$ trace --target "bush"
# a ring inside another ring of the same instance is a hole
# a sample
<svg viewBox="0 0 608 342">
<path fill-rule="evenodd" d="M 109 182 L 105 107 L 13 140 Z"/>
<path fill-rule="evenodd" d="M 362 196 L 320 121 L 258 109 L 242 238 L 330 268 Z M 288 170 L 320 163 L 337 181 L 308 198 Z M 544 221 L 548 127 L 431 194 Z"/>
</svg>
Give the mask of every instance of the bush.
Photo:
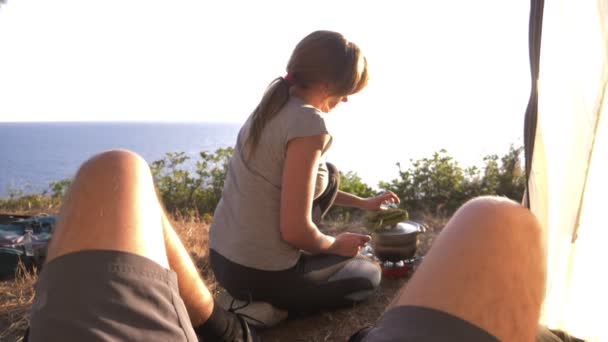
<svg viewBox="0 0 608 342">
<path fill-rule="evenodd" d="M 61 201 L 71 182 L 71 179 L 66 179 L 56 182 L 51 182 L 46 190 L 38 194 L 26 194 L 24 189 L 16 190 L 10 187 L 8 198 L 0 199 L 0 210 L 8 212 L 18 213 L 35 212 L 43 212 L 56 211 L 60 205 Z"/>
<path fill-rule="evenodd" d="M 370 197 L 376 195 L 376 193 L 373 189 L 363 182 L 361 178 L 354 172 L 350 171 L 345 174 L 342 172 L 340 172 L 340 190 L 356 195 L 363 198 Z"/>
<path fill-rule="evenodd" d="M 484 164 L 481 168 L 475 167 L 463 168 L 444 150 L 434 153 L 431 157 L 413 161 L 408 169 L 403 170 L 398 162 L 399 177 L 389 182 L 380 182 L 379 187 L 384 190 L 390 190 L 396 193 L 401 200 L 401 206 L 413 214 L 419 213 L 440 216 L 449 216 L 468 199 L 481 195 L 496 195 L 505 196 L 517 201 L 522 200 L 525 183 L 525 176 L 520 157 L 523 149 L 511 146 L 507 154 L 501 157 L 490 155 L 483 158 Z M 183 215 L 198 215 L 209 221 L 221 197 L 225 180 L 228 174 L 229 162 L 234 150 L 230 147 L 217 149 L 214 153 L 200 152 L 200 160 L 188 168 L 187 161 L 191 158 L 183 152 L 167 153 L 165 157 L 149 164 L 161 201 L 170 213 L 178 212 Z M 51 182 L 47 190 L 40 194 L 25 195 L 23 190 L 10 189 L 8 199 L 0 199 L 0 210 L 15 212 L 32 211 L 52 211 L 57 209 L 72 180 L 66 179 L 56 182 Z M 340 190 L 365 198 L 379 193 L 364 183 L 356 173 L 350 171 L 345 173 L 340 172 Z M 356 210 L 352 208 L 333 207 L 328 215 L 330 219 L 348 223 Z"/>
<path fill-rule="evenodd" d="M 339 190 L 356 195 L 363 198 L 371 197 L 377 194 L 371 187 L 364 183 L 360 177 L 355 172 L 349 171 L 346 173 L 340 172 L 340 185 Z M 340 221 L 346 223 L 350 222 L 353 215 L 358 209 L 333 206 L 326 216 L 333 221 Z"/>
<path fill-rule="evenodd" d="M 71 184 L 72 180 L 70 179 L 63 179 L 65 180 L 57 181 L 52 181 L 49 185 L 48 190 L 42 193 L 46 196 L 49 191 L 50 193 L 50 197 L 52 198 L 60 201 L 65 195 Z"/>
<path fill-rule="evenodd" d="M 449 216 L 468 199 L 481 195 L 494 195 L 505 196 L 517 201 L 521 201 L 525 185 L 525 177 L 520 158 L 522 148 L 515 148 L 511 146 L 508 153 L 500 159 L 501 163 L 497 163 L 500 158 L 496 155 L 490 155 L 483 158 L 484 168 L 471 167 L 463 169 L 453 158 L 447 155 L 447 151 L 442 149 L 431 157 L 413 161 L 410 168 L 404 171 L 399 163 L 397 165 L 399 169 L 399 178 L 388 182 L 380 182 L 380 188 L 394 192 L 401 198 L 401 206 L 411 211 L 415 211 L 441 216 Z"/>
<path fill-rule="evenodd" d="M 185 215 L 192 214 L 212 214 L 220 199 L 224 184 L 228 171 L 229 161 L 234 151 L 229 147 L 216 149 L 216 153 L 200 152 L 201 160 L 196 162 L 194 173 L 186 169 L 184 164 L 190 158 L 183 152 L 167 153 L 164 158 L 150 163 L 151 170 L 161 201 L 169 212 L 178 212 Z"/>
</svg>

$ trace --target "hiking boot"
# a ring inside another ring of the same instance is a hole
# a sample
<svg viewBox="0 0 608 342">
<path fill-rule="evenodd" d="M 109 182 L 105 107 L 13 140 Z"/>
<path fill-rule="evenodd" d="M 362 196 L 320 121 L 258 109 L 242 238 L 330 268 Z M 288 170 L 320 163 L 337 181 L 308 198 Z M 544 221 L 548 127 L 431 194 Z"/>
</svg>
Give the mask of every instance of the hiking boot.
<svg viewBox="0 0 608 342">
<path fill-rule="evenodd" d="M 234 313 L 248 323 L 248 325 L 258 328 L 266 328 L 273 327 L 287 318 L 288 312 L 277 308 L 266 302 L 256 301 L 240 300 L 233 297 L 228 292 L 222 292 L 218 297 L 218 302 L 222 308 L 230 312 Z"/>
</svg>

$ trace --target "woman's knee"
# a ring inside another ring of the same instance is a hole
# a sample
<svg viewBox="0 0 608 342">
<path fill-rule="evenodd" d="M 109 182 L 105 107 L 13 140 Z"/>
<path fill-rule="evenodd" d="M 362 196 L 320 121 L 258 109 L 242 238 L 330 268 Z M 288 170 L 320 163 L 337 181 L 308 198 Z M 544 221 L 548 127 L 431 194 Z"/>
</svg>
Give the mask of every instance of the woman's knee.
<svg viewBox="0 0 608 342">
<path fill-rule="evenodd" d="M 379 288 L 381 280 L 381 270 L 378 264 L 363 257 L 358 256 L 352 259 L 338 274 L 342 272 L 345 278 L 350 278 L 353 280 L 353 284 L 358 284 L 357 288 L 350 292 L 345 294 L 344 299 L 355 302 L 363 301 L 371 296 Z"/>
<path fill-rule="evenodd" d="M 357 256 L 346 263 L 344 266 L 328 279 L 330 282 L 335 281 L 349 279 L 365 280 L 361 290 L 374 290 L 379 287 L 381 279 L 381 270 L 378 264 L 369 260 L 365 257 L 361 256 Z"/>
<path fill-rule="evenodd" d="M 338 169 L 334 164 L 327 162 L 326 163 L 326 164 L 328 171 L 329 176 L 331 180 L 330 181 L 334 184 L 336 188 L 339 188 L 340 182 L 340 173 Z"/>
<path fill-rule="evenodd" d="M 332 174 L 339 174 L 339 171 L 337 167 L 333 164 L 329 162 L 326 162 L 326 165 L 329 173 Z"/>
</svg>

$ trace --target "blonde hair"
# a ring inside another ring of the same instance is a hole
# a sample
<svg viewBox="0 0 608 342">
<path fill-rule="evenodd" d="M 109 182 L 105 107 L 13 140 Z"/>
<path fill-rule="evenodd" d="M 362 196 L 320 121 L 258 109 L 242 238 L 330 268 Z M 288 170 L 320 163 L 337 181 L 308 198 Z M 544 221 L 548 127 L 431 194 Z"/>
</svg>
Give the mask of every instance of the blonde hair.
<svg viewBox="0 0 608 342">
<path fill-rule="evenodd" d="M 286 69 L 289 79 L 281 77 L 274 79 L 266 90 L 262 99 L 252 114 L 252 122 L 246 142 L 250 155 L 254 153 L 266 124 L 276 115 L 289 99 L 289 90 L 291 85 L 307 88 L 316 84 L 326 83 L 329 87 L 330 96 L 345 96 L 356 93 L 365 87 L 368 80 L 367 61 L 357 45 L 347 40 L 340 33 L 329 31 L 315 31 L 307 36 L 298 43 L 291 56 Z"/>
</svg>

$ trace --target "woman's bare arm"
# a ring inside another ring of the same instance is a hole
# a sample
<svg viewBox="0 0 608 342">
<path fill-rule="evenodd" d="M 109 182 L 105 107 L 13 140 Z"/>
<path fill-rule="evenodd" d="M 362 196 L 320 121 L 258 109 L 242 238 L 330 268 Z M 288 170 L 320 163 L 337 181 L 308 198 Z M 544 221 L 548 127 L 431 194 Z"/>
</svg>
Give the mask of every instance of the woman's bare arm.
<svg viewBox="0 0 608 342">
<path fill-rule="evenodd" d="M 319 160 L 323 150 L 330 140 L 330 135 L 324 134 L 307 137 L 295 138 L 288 143 L 283 172 L 281 199 L 280 222 L 281 235 L 284 240 L 295 247 L 313 253 L 320 253 L 327 252 L 333 244 L 335 239 L 320 232 L 311 219 L 312 204 Z"/>
</svg>

